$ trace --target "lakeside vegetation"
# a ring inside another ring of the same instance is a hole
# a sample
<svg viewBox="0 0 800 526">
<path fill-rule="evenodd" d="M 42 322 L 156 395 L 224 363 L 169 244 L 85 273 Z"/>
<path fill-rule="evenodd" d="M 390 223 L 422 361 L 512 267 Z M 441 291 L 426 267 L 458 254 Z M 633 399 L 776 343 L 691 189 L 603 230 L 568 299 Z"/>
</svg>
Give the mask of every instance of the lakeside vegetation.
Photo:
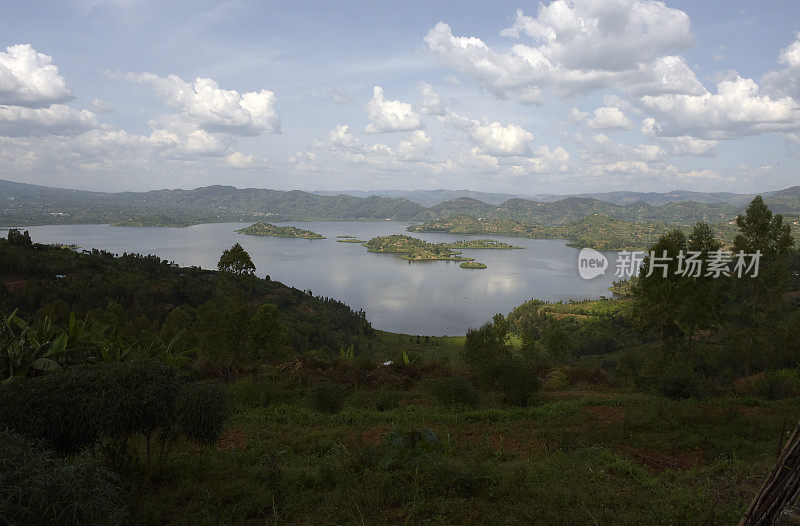
<svg viewBox="0 0 800 526">
<path fill-rule="evenodd" d="M 733 248 L 763 253 L 759 278 L 694 278 L 669 272 L 668 277 L 640 275 L 627 300 L 551 303 L 531 300 L 458 338 L 395 334 L 373 330 L 362 311 L 255 275 L 257 268 L 238 244 L 221 255 L 217 271 L 180 267 L 152 256 L 74 250 L 34 243 L 28 234 L 11 229 L 0 247 L 0 413 L 0 521 L 16 524 L 56 523 L 71 524 L 437 523 L 736 524 L 769 472 L 791 426 L 800 419 L 800 259 L 787 224 L 756 199 L 738 221 Z M 673 255 L 685 248 L 712 251 L 721 243 L 702 222 L 685 235 L 678 229 L 661 236 L 651 248 Z"/>
<path fill-rule="evenodd" d="M 308 239 L 325 239 L 325 237 L 309 230 L 302 229 L 292 226 L 278 226 L 265 222 L 258 222 L 235 232 L 248 235 Z"/>
</svg>

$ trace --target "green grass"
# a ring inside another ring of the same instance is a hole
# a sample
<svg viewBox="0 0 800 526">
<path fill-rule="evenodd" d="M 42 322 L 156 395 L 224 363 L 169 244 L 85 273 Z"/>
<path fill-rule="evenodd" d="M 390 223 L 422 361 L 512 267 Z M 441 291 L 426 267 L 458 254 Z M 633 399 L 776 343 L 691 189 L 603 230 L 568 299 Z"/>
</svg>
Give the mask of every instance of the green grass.
<svg viewBox="0 0 800 526">
<path fill-rule="evenodd" d="M 797 400 L 772 401 L 730 398 L 671 402 L 646 394 L 605 388 L 589 391 L 543 392 L 537 405 L 524 408 L 502 406 L 491 393 L 482 392 L 478 408 L 444 407 L 431 400 L 421 381 L 404 389 L 398 406 L 384 411 L 375 408 L 378 387 L 353 387 L 342 410 L 333 414 L 314 411 L 303 402 L 302 374 L 265 377 L 274 389 L 290 393 L 283 402 L 265 404 L 243 400 L 227 435 L 238 438 L 219 450 L 186 447 L 168 463 L 139 501 L 139 524 L 290 523 L 474 523 L 478 516 L 481 523 L 624 524 L 659 523 L 688 524 L 728 524 L 737 521 L 775 459 L 784 419 L 795 422 L 800 416 Z M 398 459 L 390 444 L 392 434 L 420 428 L 431 430 L 438 439 L 432 447 Z"/>
</svg>

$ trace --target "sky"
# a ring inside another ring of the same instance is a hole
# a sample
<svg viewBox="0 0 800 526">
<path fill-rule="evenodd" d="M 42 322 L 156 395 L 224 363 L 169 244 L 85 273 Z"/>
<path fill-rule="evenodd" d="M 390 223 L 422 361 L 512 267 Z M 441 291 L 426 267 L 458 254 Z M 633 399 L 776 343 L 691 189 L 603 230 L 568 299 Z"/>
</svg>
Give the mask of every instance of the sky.
<svg viewBox="0 0 800 526">
<path fill-rule="evenodd" d="M 417 1 L 389 2 L 78 0 L 7 2 L 0 2 L 0 179 L 52 186 L 108 191 L 190 188 L 214 184 L 264 188 L 313 190 L 462 189 L 529 194 L 560 194 L 624 190 L 664 192 L 677 189 L 745 193 L 770 191 L 800 184 L 800 3 L 796 0 L 725 1 L 579 0 L 456 2 Z"/>
</svg>

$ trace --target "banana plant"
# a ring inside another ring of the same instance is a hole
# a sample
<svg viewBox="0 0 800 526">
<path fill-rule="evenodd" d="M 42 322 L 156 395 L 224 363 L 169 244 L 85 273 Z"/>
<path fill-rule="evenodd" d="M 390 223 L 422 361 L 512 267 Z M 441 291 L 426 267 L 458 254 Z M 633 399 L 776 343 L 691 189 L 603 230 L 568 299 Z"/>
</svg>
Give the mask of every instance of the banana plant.
<svg viewBox="0 0 800 526">
<path fill-rule="evenodd" d="M 16 378 L 29 376 L 35 372 L 48 372 L 62 369 L 60 363 L 64 361 L 67 354 L 68 334 L 55 327 L 49 317 L 44 318 L 41 328 L 36 329 L 19 317 L 16 310 L 9 315 L 3 318 L 2 341 L 4 360 L 4 369 L 2 373 L 5 378 L 2 382 L 6 383 Z"/>
</svg>

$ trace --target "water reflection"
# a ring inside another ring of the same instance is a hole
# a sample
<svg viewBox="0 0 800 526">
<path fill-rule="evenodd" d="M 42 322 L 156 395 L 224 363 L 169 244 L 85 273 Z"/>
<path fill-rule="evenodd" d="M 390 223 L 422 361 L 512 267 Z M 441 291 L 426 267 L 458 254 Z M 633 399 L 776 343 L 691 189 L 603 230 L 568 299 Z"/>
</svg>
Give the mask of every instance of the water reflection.
<svg viewBox="0 0 800 526">
<path fill-rule="evenodd" d="M 185 228 L 116 228 L 105 225 L 71 225 L 30 227 L 31 235 L 36 242 L 74 243 L 84 248 L 99 248 L 118 253 L 127 252 L 151 253 L 179 264 L 215 268 L 221 251 L 238 241 L 250 253 L 260 277 L 269 274 L 271 278 L 316 294 L 340 299 L 355 309 L 363 308 L 374 326 L 384 330 L 432 335 L 463 334 L 468 327 L 479 325 L 498 312 L 506 313 L 527 299 L 562 300 L 610 296 L 611 275 L 584 282 L 578 275 L 576 265 L 578 251 L 560 240 L 535 240 L 501 236 L 483 236 L 526 247 L 522 250 L 463 250 L 464 254 L 488 265 L 487 270 L 467 270 L 452 262 L 411 263 L 389 254 L 371 254 L 358 244 L 336 242 L 337 235 L 352 235 L 362 239 L 393 233 L 404 233 L 407 223 L 376 221 L 372 222 L 341 222 L 287 223 L 326 235 L 326 240 L 312 240 L 246 236 L 233 232 L 245 225 L 237 223 L 206 224 Z M 413 234 L 430 242 L 449 241 L 475 236 L 440 234 Z M 607 253 L 612 270 L 614 266 L 614 253 Z"/>
</svg>

